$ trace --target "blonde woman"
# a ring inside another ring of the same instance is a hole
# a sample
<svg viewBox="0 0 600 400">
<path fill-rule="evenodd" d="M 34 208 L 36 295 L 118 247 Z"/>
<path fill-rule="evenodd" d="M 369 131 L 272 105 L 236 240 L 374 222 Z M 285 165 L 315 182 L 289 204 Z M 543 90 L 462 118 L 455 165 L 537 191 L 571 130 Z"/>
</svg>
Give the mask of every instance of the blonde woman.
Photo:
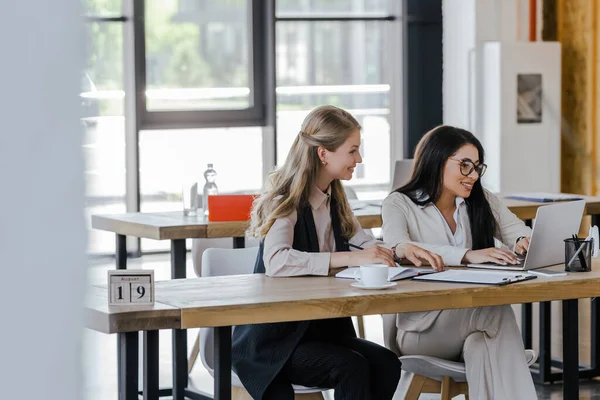
<svg viewBox="0 0 600 400">
<path fill-rule="evenodd" d="M 356 164 L 363 162 L 360 153 L 360 126 L 354 117 L 344 110 L 331 106 L 323 106 L 315 109 L 306 117 L 283 166 L 270 175 L 266 189 L 254 204 L 250 232 L 262 240 L 254 273 L 264 273 L 269 277 L 311 276 L 328 276 L 332 270 L 343 266 L 376 263 L 394 265 L 395 258 L 406 257 L 417 263 L 422 259 L 439 266 L 442 259 L 412 244 L 396 246 L 393 251 L 364 233 L 352 212 L 340 180 L 351 180 Z M 392 399 L 400 376 L 400 364 L 394 353 L 376 344 L 357 338 L 350 317 L 324 320 L 239 326 L 234 329 L 232 352 L 233 367 L 245 387 L 254 399 L 292 400 L 295 396 L 291 384 L 335 390 L 335 399 L 376 399 L 381 400 Z M 350 252 L 349 244 L 365 249 Z"/>
</svg>

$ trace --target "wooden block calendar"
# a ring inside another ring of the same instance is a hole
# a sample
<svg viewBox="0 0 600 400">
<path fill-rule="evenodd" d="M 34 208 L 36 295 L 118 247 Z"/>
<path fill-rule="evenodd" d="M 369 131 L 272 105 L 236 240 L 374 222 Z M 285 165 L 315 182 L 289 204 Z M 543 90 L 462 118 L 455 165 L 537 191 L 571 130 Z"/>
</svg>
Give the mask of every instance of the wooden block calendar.
<svg viewBox="0 0 600 400">
<path fill-rule="evenodd" d="M 110 270 L 108 273 L 108 294 L 109 306 L 118 305 L 154 305 L 154 270 Z"/>
</svg>

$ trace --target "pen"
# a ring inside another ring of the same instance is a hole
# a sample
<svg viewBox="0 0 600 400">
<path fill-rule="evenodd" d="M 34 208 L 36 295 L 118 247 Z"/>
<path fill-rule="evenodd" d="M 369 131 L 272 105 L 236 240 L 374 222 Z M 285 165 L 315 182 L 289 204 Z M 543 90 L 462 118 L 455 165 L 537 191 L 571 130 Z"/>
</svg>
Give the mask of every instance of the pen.
<svg viewBox="0 0 600 400">
<path fill-rule="evenodd" d="M 360 246 L 358 246 L 348 242 L 349 243 L 347 243 L 349 247 L 354 248 L 360 250 L 364 250 L 364 248 Z"/>
</svg>

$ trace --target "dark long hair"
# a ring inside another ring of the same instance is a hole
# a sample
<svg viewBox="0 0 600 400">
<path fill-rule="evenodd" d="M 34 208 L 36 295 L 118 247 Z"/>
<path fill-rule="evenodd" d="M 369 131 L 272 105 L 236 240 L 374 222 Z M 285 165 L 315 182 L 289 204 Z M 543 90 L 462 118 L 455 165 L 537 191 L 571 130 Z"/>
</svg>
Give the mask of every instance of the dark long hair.
<svg viewBox="0 0 600 400">
<path fill-rule="evenodd" d="M 407 195 L 415 204 L 422 205 L 439 200 L 443 189 L 443 173 L 447 160 L 463 146 L 469 144 L 477 148 L 480 162 L 484 163 L 484 150 L 479 140 L 471 133 L 465 130 L 450 126 L 443 125 L 435 128 L 425 134 L 418 144 L 416 149 L 412 175 L 409 182 L 395 191 Z M 483 189 L 480 178 L 473 185 L 471 194 L 465 201 L 469 218 L 472 237 L 472 249 L 477 250 L 494 246 L 494 235 L 497 230 L 497 223 Z"/>
</svg>

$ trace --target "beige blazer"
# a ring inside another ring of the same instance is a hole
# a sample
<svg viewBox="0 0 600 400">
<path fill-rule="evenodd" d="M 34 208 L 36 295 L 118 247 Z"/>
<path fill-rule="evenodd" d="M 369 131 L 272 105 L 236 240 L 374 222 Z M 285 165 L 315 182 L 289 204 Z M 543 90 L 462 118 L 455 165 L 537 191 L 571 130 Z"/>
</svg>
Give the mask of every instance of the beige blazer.
<svg viewBox="0 0 600 400">
<path fill-rule="evenodd" d="M 459 204 L 456 216 L 458 224 L 462 226 L 465 237 L 460 242 L 464 243 L 466 247 L 459 247 L 453 246 L 453 236 L 447 223 L 435 205 L 431 203 L 420 206 L 416 204 L 407 196 L 400 193 L 394 192 L 385 199 L 382 208 L 383 227 L 382 228 L 383 238 L 386 243 L 411 243 L 438 254 L 442 257 L 446 265 L 460 265 L 466 251 L 470 249 L 472 241 L 468 214 L 465 203 Z M 497 222 L 499 231 L 496 238 L 497 247 L 505 246 L 513 249 L 517 239 L 522 236 L 530 236 L 532 231 L 505 206 L 500 198 L 486 190 L 485 193 Z M 429 328 L 437 318 L 441 311 L 430 311 L 398 314 L 396 323 L 398 328 L 403 330 L 420 332 Z"/>
</svg>

